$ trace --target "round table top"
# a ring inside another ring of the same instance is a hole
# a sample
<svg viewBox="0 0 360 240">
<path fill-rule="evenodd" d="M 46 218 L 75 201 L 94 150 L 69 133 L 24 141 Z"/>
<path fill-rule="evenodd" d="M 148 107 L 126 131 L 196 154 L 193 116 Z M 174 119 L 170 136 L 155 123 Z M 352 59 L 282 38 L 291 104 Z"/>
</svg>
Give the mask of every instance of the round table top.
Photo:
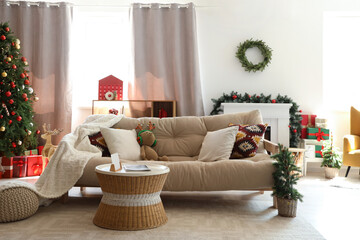
<svg viewBox="0 0 360 240">
<path fill-rule="evenodd" d="M 95 171 L 102 174 L 118 176 L 135 176 L 133 177 L 140 176 L 150 176 L 164 174 L 169 172 L 171 170 L 166 166 L 162 165 L 150 164 L 145 164 L 137 163 L 131 164 L 125 163 L 127 164 L 122 164 L 123 168 L 119 171 L 114 172 L 109 170 L 111 169 L 110 168 L 111 164 L 104 164 L 96 166 Z M 145 165 L 151 170 L 149 171 L 126 171 L 123 166 L 128 166 L 130 165 Z"/>
</svg>

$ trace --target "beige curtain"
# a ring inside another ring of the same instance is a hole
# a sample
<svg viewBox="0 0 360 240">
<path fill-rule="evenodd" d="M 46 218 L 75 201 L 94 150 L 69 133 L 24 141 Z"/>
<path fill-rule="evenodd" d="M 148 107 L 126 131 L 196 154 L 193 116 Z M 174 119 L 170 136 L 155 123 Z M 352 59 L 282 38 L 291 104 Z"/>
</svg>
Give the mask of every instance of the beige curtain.
<svg viewBox="0 0 360 240">
<path fill-rule="evenodd" d="M 162 100 L 177 100 L 177 115 L 182 116 L 191 115 L 195 115 L 199 116 L 204 114 L 199 68 L 196 26 L 196 19 L 194 5 L 190 3 L 185 5 L 177 4 L 133 4 L 131 10 L 131 16 L 133 32 L 134 56 L 134 82 L 129 82 L 129 99 Z"/>
<path fill-rule="evenodd" d="M 43 123 L 51 124 L 51 128 L 60 128 L 65 130 L 53 139 L 53 144 L 57 144 L 63 136 L 71 131 L 71 105 L 72 101 L 71 84 L 69 77 L 69 54 L 70 26 L 72 19 L 72 5 L 65 3 L 59 3 L 51 4 L 43 2 L 21 2 L 11 3 L 4 1 L 0 1 L 0 22 L 9 22 L 10 27 L 14 33 L 21 41 L 21 52 L 28 59 L 30 74 L 30 81 L 36 95 L 41 99 L 34 104 L 35 120 L 41 132 Z"/>
</svg>

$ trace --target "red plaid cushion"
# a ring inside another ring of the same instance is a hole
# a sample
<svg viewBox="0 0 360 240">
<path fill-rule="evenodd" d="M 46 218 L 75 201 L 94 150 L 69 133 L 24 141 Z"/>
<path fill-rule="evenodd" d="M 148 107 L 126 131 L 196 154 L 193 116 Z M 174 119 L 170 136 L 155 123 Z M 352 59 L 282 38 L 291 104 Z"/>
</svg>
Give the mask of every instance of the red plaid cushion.
<svg viewBox="0 0 360 240">
<path fill-rule="evenodd" d="M 267 124 L 247 125 L 229 124 L 229 126 L 239 126 L 239 128 L 238 132 L 236 136 L 236 140 L 230 158 L 234 159 L 239 158 L 243 158 L 252 157 L 256 155 L 256 152 L 259 146 L 259 143 L 263 136 L 265 132 L 268 125 Z"/>
</svg>

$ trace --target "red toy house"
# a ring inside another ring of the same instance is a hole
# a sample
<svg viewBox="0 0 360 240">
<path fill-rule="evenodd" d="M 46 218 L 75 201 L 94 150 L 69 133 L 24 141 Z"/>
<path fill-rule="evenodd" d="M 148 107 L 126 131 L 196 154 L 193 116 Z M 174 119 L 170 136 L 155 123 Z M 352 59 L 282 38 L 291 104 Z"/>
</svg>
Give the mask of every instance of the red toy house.
<svg viewBox="0 0 360 240">
<path fill-rule="evenodd" d="M 123 81 L 117 78 L 112 75 L 110 75 L 100 80 L 99 81 L 99 85 L 98 100 L 108 100 L 105 98 L 105 94 L 108 92 L 112 92 L 113 94 L 116 90 L 116 96 L 114 93 L 115 98 L 111 100 L 123 100 Z"/>
</svg>

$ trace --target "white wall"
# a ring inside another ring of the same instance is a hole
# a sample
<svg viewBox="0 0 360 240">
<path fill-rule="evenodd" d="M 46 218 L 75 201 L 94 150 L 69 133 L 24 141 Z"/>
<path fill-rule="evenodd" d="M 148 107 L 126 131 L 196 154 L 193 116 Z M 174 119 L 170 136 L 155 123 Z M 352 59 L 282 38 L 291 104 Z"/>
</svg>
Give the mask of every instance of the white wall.
<svg viewBox="0 0 360 240">
<path fill-rule="evenodd" d="M 333 1 L 327 0 L 273 0 L 269 1 L 263 0 L 192 0 L 196 6 L 198 29 L 198 40 L 200 55 L 201 78 L 203 85 L 203 95 L 206 114 L 209 114 L 212 109 L 211 99 L 220 97 L 224 93 L 229 93 L 234 90 L 240 93 L 247 92 L 251 94 L 271 94 L 275 97 L 279 93 L 290 97 L 299 104 L 304 113 L 316 113 L 324 115 L 332 119 L 331 127 L 335 130 L 336 144 L 340 147 L 342 143 L 342 136 L 349 132 L 349 123 L 348 112 L 337 112 L 323 111 L 328 108 L 323 100 L 323 62 L 322 47 L 323 11 L 360 11 L 360 1 L 352 0 Z M 239 43 L 250 38 L 264 40 L 273 50 L 272 63 L 262 72 L 251 73 L 245 72 L 235 55 Z M 125 6 L 134 1 L 93 1 L 75 0 L 75 4 L 91 5 L 92 4 Z M 155 1 L 160 3 L 175 2 L 173 1 Z M 175 1 L 183 4 L 189 1 Z M 144 2 L 155 2 L 153 1 L 140 1 Z"/>
</svg>

